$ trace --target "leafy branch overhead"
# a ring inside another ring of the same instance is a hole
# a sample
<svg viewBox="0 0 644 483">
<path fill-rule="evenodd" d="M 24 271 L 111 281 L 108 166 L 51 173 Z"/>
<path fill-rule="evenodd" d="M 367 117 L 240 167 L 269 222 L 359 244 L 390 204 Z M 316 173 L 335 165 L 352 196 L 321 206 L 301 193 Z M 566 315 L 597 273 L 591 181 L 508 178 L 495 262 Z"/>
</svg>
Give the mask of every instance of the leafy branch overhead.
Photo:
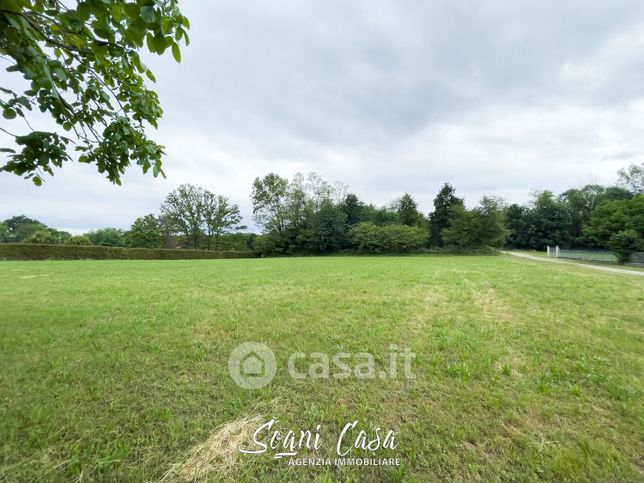
<svg viewBox="0 0 644 483">
<path fill-rule="evenodd" d="M 162 55 L 169 49 L 177 62 L 181 61 L 180 42 L 190 43 L 186 31 L 189 27 L 189 20 L 182 15 L 175 0 L 89 0 L 78 2 L 65 2 L 58 0 L 0 0 L 0 62 L 8 63 L 7 71 L 22 75 L 30 84 L 24 92 L 17 92 L 4 86 L 0 87 L 0 108 L 4 119 L 1 139 L 13 139 L 12 146 L 1 146 L 0 170 L 31 178 L 36 185 L 41 185 L 43 174 L 53 175 L 53 169 L 72 159 L 72 152 L 77 152 L 79 162 L 92 164 L 112 182 L 120 185 L 120 177 L 133 161 L 146 173 L 151 169 L 155 177 L 163 173 L 161 166 L 162 146 L 146 137 L 144 122 L 156 127 L 162 111 L 157 94 L 145 86 L 145 77 L 154 82 L 154 75 L 141 61 L 139 50 L 145 46 L 150 52 Z M 34 130 L 29 121 L 37 110 L 51 117 L 65 132 Z"/>
</svg>

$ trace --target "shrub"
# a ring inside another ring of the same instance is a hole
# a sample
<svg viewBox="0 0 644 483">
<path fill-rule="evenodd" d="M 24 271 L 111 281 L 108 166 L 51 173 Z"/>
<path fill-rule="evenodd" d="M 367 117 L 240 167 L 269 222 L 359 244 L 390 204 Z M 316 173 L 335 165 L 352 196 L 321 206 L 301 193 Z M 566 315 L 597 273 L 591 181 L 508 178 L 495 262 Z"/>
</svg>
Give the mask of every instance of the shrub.
<svg viewBox="0 0 644 483">
<path fill-rule="evenodd" d="M 94 245 L 111 246 L 124 246 L 124 234 L 123 230 L 108 227 L 92 231 L 86 234 Z"/>
<path fill-rule="evenodd" d="M 381 226 L 377 226 L 369 222 L 365 222 L 355 225 L 351 231 L 351 237 L 353 245 L 359 252 L 368 253 L 410 253 L 415 252 L 422 248 L 428 237 L 427 230 L 419 227 L 394 224 Z"/>
<path fill-rule="evenodd" d="M 34 260 L 57 259 L 180 259 L 214 259 L 237 258 L 251 258 L 259 256 L 256 252 L 215 251 L 199 250 L 133 248 L 98 246 L 27 244 L 19 244 L 8 243 L 0 245 L 0 260 Z"/>
<path fill-rule="evenodd" d="M 88 236 L 84 235 L 75 235 L 68 238 L 65 242 L 65 244 L 70 245 L 92 245 L 92 243 Z"/>
<path fill-rule="evenodd" d="M 424 249 L 419 251 L 420 254 L 429 255 L 454 255 L 477 256 L 496 256 L 501 253 L 499 250 L 493 247 L 486 246 L 476 247 L 461 247 L 452 245 L 447 247 L 438 248 Z"/>
<path fill-rule="evenodd" d="M 277 250 L 276 245 L 276 241 L 273 236 L 269 235 L 259 235 L 254 238 L 253 243 L 253 249 L 262 255 L 269 255 L 275 253 Z"/>
<path fill-rule="evenodd" d="M 27 237 L 24 241 L 25 243 L 34 244 L 56 244 L 57 240 L 56 236 L 49 230 L 40 230 L 33 233 Z"/>
<path fill-rule="evenodd" d="M 636 231 L 631 229 L 632 230 L 622 230 L 612 235 L 609 240 L 608 245 L 615 254 L 619 263 L 624 264 L 630 261 L 633 254 L 641 248 L 642 242 L 640 236 Z"/>
<path fill-rule="evenodd" d="M 626 231 L 633 230 L 637 233 L 644 233 L 644 195 L 637 195 L 630 199 L 610 201 L 602 203 L 594 210 L 591 216 L 590 223 L 584 227 L 584 233 L 598 242 L 601 246 L 605 246 L 612 236 L 621 231 Z"/>
<path fill-rule="evenodd" d="M 456 204 L 450 208 L 450 225 L 442 231 L 443 244 L 458 252 L 466 252 L 484 247 L 500 247 L 509 234 L 504 225 L 502 202 L 496 198 L 485 196 L 477 207 L 468 211 L 462 204 Z"/>
</svg>

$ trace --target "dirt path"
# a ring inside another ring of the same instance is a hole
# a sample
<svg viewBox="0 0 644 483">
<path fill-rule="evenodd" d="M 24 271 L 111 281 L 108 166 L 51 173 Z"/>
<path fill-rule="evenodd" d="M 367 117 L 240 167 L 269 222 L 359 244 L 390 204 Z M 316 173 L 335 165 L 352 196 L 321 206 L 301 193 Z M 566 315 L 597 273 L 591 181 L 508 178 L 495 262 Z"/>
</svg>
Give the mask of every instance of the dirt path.
<svg viewBox="0 0 644 483">
<path fill-rule="evenodd" d="M 640 276 L 644 276 L 644 271 L 629 270 L 611 267 L 606 267 L 602 266 L 579 263 L 565 261 L 557 258 L 547 258 L 535 256 L 527 254 L 507 251 L 503 251 L 502 253 L 518 257 L 545 262 L 564 264 L 598 270 L 608 272 L 630 275 Z"/>
</svg>

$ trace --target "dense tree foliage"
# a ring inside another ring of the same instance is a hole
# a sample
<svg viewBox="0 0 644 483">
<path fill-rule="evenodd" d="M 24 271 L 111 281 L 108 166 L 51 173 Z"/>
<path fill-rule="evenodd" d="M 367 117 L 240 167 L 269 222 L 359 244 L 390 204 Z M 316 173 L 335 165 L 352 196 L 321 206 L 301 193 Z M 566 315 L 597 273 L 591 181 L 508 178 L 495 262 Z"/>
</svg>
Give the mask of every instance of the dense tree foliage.
<svg viewBox="0 0 644 483">
<path fill-rule="evenodd" d="M 92 243 L 90 239 L 87 235 L 73 235 L 75 236 L 70 236 L 65 242 L 65 244 L 70 245 L 85 246 L 92 245 Z"/>
<path fill-rule="evenodd" d="M 167 229 L 169 236 L 177 232 L 185 237 L 192 248 L 199 249 L 204 241 L 207 248 L 219 249 L 222 236 L 247 228 L 241 224 L 242 219 L 238 205 L 231 203 L 229 199 L 221 195 L 217 195 L 203 188 L 185 183 L 169 194 L 161 207 L 162 218 L 160 222 L 163 239 L 163 231 Z"/>
<path fill-rule="evenodd" d="M 328 199 L 323 201 L 315 215 L 312 223 L 313 247 L 315 251 L 324 252 L 335 251 L 345 247 L 347 243 L 347 234 L 348 226 L 346 221 L 347 217 L 345 212 L 337 205 Z"/>
<path fill-rule="evenodd" d="M 242 223 L 242 217 L 240 213 L 238 205 L 232 204 L 228 198 L 220 195 L 215 195 L 209 191 L 205 190 L 203 194 L 203 223 L 205 227 L 205 234 L 207 242 L 207 249 L 219 250 L 222 236 L 228 233 L 235 232 L 246 228 Z"/>
<path fill-rule="evenodd" d="M 625 230 L 633 230 L 642 236 L 644 233 L 644 194 L 640 194 L 630 199 L 626 200 L 607 201 L 598 206 L 596 210 L 592 213 L 589 224 L 584 229 L 586 235 L 596 241 L 599 246 L 606 246 L 612 235 Z"/>
<path fill-rule="evenodd" d="M 153 214 L 148 214 L 135 220 L 131 226 L 129 231 L 125 232 L 125 245 L 129 247 L 140 248 L 159 248 L 163 247 L 163 239 L 159 219 Z"/>
<path fill-rule="evenodd" d="M 641 234 L 631 228 L 626 230 L 622 230 L 610 236 L 608 243 L 609 246 L 617 256 L 618 263 L 624 264 L 630 261 L 634 252 L 642 249 L 642 241 Z"/>
<path fill-rule="evenodd" d="M 421 213 L 418 211 L 417 204 L 413 197 L 410 194 L 406 193 L 396 202 L 395 206 L 399 222 L 404 225 L 411 226 L 423 226 L 426 221 Z"/>
<path fill-rule="evenodd" d="M 268 231 L 275 231 L 280 234 L 286 229 L 287 217 L 287 198 L 289 183 L 287 179 L 281 177 L 274 173 L 270 173 L 262 178 L 256 178 L 253 184 L 251 196 L 253 204 L 253 214 L 256 222 Z"/>
<path fill-rule="evenodd" d="M 457 203 L 450 208 L 450 219 L 449 226 L 443 230 L 441 239 L 447 247 L 454 247 L 458 250 L 463 251 L 483 247 L 502 248 L 509 234 L 504 222 L 504 205 L 500 199 L 492 197 L 484 197 L 478 206 L 471 210 L 466 209 L 463 204 Z"/>
<path fill-rule="evenodd" d="M 23 215 L 20 215 L 9 218 L 3 222 L 4 228 L 2 238 L 3 242 L 17 243 L 21 242 L 31 235 L 46 228 L 46 226 L 37 220 L 29 218 Z"/>
<path fill-rule="evenodd" d="M 429 241 L 430 245 L 434 247 L 440 247 L 444 246 L 443 235 L 443 231 L 450 226 L 450 219 L 453 213 L 452 208 L 455 206 L 463 206 L 463 200 L 455 196 L 455 189 L 449 183 L 445 183 L 437 195 L 434 200 L 434 211 L 429 216 L 429 232 L 430 230 Z"/>
<path fill-rule="evenodd" d="M 348 226 L 352 226 L 362 221 L 365 221 L 366 213 L 366 209 L 364 203 L 361 202 L 355 194 L 349 193 L 340 204 L 340 209 L 346 214 L 346 222 Z"/>
<path fill-rule="evenodd" d="M 172 221 L 173 226 L 177 228 L 190 242 L 193 248 L 197 250 L 202 235 L 203 215 L 203 202 L 204 192 L 203 188 L 188 184 L 183 184 L 167 195 L 165 202 L 161 205 L 161 213 Z"/>
<path fill-rule="evenodd" d="M 330 184 L 313 172 L 306 176 L 299 173 L 290 181 L 273 173 L 254 180 L 251 196 L 253 204 L 253 214 L 256 221 L 271 236 L 254 241 L 262 247 L 261 251 L 266 252 L 270 246 L 278 253 L 326 252 L 340 249 L 346 247 L 349 213 L 354 223 L 362 217 L 363 207 L 355 195 L 347 195 L 345 186 L 340 183 Z"/>
<path fill-rule="evenodd" d="M 24 241 L 25 243 L 42 244 L 57 244 L 57 240 L 55 235 L 49 230 L 44 229 L 35 232 L 28 236 Z"/>
<path fill-rule="evenodd" d="M 89 232 L 86 234 L 92 243 L 93 245 L 108 246 L 124 246 L 124 231 L 120 229 L 111 227 L 108 227 Z"/>
<path fill-rule="evenodd" d="M 532 201 L 526 206 L 511 205 L 508 209 L 507 216 L 508 227 L 511 231 L 510 236 L 511 245 L 515 247 L 542 250 L 549 245 L 568 245 L 571 239 L 571 219 L 569 211 L 566 205 L 554 196 L 551 191 L 543 191 L 535 194 Z"/>
<path fill-rule="evenodd" d="M 134 1 L 111 0 L 67 2 L 56 0 L 3 0 L 0 4 L 0 56 L 10 64 L 6 70 L 28 81 L 23 92 L 0 86 L 0 106 L 4 119 L 15 121 L 1 129 L 14 140 L 12 144 L 1 149 L 8 156 L 0 169 L 30 178 L 40 186 L 43 174 L 53 174 L 53 169 L 72 159 L 70 143 L 80 162 L 93 164 L 113 182 L 120 184 L 120 176 L 133 161 L 146 172 L 151 169 L 156 177 L 161 171 L 162 147 L 146 137 L 143 123 L 156 127 L 162 111 L 157 94 L 146 87 L 144 77 L 154 81 L 153 73 L 141 62 L 139 51 L 145 46 L 149 51 L 161 55 L 169 48 L 177 62 L 181 60 L 179 42 L 189 43 L 186 31 L 190 23 L 179 11 L 176 0 Z M 37 109 L 46 114 L 63 130 L 40 131 L 32 129 L 29 120 Z"/>
<path fill-rule="evenodd" d="M 362 222 L 352 228 L 351 233 L 351 239 L 354 246 L 358 252 L 375 254 L 380 253 L 409 253 L 416 252 L 420 249 L 426 246 L 428 236 L 427 229 L 415 226 L 410 226 L 398 224 L 390 224 L 378 226 L 371 222 Z"/>
</svg>

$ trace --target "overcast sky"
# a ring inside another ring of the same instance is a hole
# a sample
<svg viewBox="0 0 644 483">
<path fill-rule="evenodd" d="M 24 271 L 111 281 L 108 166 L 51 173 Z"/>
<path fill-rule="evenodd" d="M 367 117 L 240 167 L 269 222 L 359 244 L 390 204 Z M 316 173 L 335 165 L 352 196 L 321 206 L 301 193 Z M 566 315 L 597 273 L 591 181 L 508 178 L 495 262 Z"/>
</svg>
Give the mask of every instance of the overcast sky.
<svg viewBox="0 0 644 483">
<path fill-rule="evenodd" d="M 39 188 L 12 174 L 0 173 L 0 220 L 21 213 L 75 233 L 106 226 L 127 228 L 136 217 L 157 211 L 167 192 L 184 182 L 195 183 L 227 196 L 240 205 L 248 225 L 252 225 L 249 195 L 253 178 L 274 172 L 289 178 L 297 172 L 317 172 L 329 181 L 342 180 L 363 200 L 382 205 L 409 191 L 425 213 L 432 210 L 432 198 L 446 180 L 472 205 L 485 193 L 497 194 L 512 202 L 525 202 L 533 189 L 563 190 L 592 182 L 612 184 L 620 167 L 644 160 L 644 4 L 643 0 L 369 1 L 249 1 L 183 0 L 181 9 L 191 20 L 190 42 L 179 65 L 168 55 L 149 59 L 165 113 L 158 130 L 150 129 L 148 134 L 166 147 L 165 180 L 142 175 L 134 166 L 118 188 L 101 177 L 91 166 L 68 165 Z M 0 85 L 8 83 L 9 74 L 1 72 Z"/>
</svg>

